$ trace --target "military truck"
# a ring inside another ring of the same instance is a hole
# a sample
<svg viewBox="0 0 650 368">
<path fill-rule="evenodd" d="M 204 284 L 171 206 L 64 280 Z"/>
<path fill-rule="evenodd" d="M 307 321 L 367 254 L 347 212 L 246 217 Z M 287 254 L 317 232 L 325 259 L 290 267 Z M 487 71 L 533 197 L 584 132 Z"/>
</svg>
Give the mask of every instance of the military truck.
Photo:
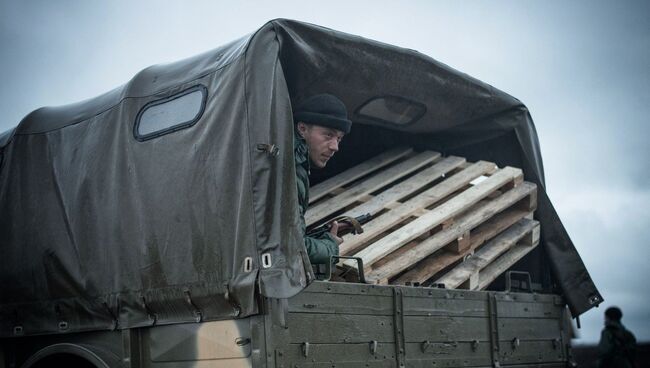
<svg viewBox="0 0 650 368">
<path fill-rule="evenodd" d="M 567 309 L 574 318 L 603 301 L 546 195 L 542 162 L 534 124 L 524 104 L 509 95 L 418 52 L 295 21 L 279 19 L 270 21 L 252 34 L 188 60 L 146 68 L 126 84 L 96 98 L 63 107 L 45 107 L 30 113 L 13 129 L 0 135 L 0 351 L 3 367 L 461 367 L 513 366 L 560 367 L 570 363 L 570 328 L 564 315 Z M 317 280 L 307 258 L 300 230 L 294 165 L 292 107 L 308 96 L 326 91 L 339 97 L 348 107 L 354 128 L 326 169 L 312 174 L 313 185 L 394 147 L 405 146 L 522 168 L 526 180 L 538 185 L 536 220 L 541 223 L 540 245 L 512 268 L 529 274 L 535 287 L 526 292 L 507 291 L 502 276 L 485 291 L 475 291 Z"/>
</svg>

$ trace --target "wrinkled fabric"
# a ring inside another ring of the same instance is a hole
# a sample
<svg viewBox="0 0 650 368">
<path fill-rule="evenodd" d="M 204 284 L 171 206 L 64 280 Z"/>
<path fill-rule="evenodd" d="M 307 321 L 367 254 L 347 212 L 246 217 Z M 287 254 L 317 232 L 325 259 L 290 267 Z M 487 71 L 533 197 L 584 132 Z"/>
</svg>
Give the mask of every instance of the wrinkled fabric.
<svg viewBox="0 0 650 368">
<path fill-rule="evenodd" d="M 68 322 L 68 332 L 144 326 L 191 321 L 245 317 L 259 312 L 256 292 L 268 298 L 288 298 L 303 290 L 313 276 L 304 238 L 304 204 L 299 203 L 292 106 L 317 93 L 331 93 L 343 101 L 355 126 L 326 168 L 310 175 L 312 185 L 398 145 L 427 149 L 521 167 L 527 179 L 538 184 L 541 245 L 528 260 L 530 269 L 536 269 L 547 291 L 557 284 L 575 317 L 603 301 L 547 196 L 539 144 L 531 117 L 523 103 L 497 89 L 414 51 L 296 21 L 274 20 L 248 36 L 189 59 L 145 69 L 127 83 L 103 95 L 71 105 L 38 109 L 24 118 L 16 128 L 0 136 L 0 300 L 0 337 L 11 336 L 17 326 L 27 335 L 57 333 L 59 321 Z M 208 91 L 203 112 L 192 125 L 143 142 L 133 136 L 137 118 L 144 105 L 171 98 L 198 85 Z M 394 124 L 387 115 L 376 120 L 358 113 L 365 103 L 379 96 L 398 96 L 423 108 L 421 117 L 408 124 Z"/>
<path fill-rule="evenodd" d="M 300 211 L 301 230 L 304 235 L 304 242 L 308 257 L 312 264 L 326 264 L 331 260 L 331 256 L 338 256 L 339 252 L 338 245 L 329 232 L 325 232 L 322 236 L 317 238 L 306 235 L 306 227 L 304 217 L 309 204 L 309 178 L 310 164 L 308 156 L 308 148 L 304 139 L 296 132 L 294 135 L 294 150 L 296 170 L 296 178 Z"/>
<path fill-rule="evenodd" d="M 325 169 L 311 175 L 313 185 L 394 146 L 407 146 L 465 156 L 472 160 L 490 160 L 501 166 L 511 165 L 522 168 L 526 179 L 538 185 L 539 205 L 536 216 L 541 221 L 541 238 L 539 250 L 525 262 L 536 271 L 535 281 L 543 284 L 545 288 L 563 294 L 574 318 L 602 303 L 603 299 L 546 194 L 542 157 L 535 126 L 526 106 L 519 100 L 496 88 L 418 52 L 308 24 L 285 20 L 277 20 L 272 23 L 281 44 L 280 60 L 286 72 L 286 81 L 294 106 L 315 93 L 332 93 L 345 103 L 355 127 L 343 142 L 341 149 Z M 359 110 L 365 103 L 379 96 L 396 96 L 426 107 L 424 114 L 414 122 L 402 125 L 361 115 Z"/>
</svg>

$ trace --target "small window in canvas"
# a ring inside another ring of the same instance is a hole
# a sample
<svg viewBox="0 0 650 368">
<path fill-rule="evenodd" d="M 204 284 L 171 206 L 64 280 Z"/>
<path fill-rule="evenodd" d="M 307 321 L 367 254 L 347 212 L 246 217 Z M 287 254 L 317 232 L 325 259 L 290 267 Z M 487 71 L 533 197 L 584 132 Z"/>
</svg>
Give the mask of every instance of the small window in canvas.
<svg viewBox="0 0 650 368">
<path fill-rule="evenodd" d="M 204 111 L 207 97 L 207 88 L 201 85 L 197 85 L 175 95 L 162 99 L 153 101 L 148 103 L 141 109 L 136 118 L 134 129 L 134 136 L 139 141 L 143 141 L 154 138 L 183 129 L 193 126 L 200 118 Z"/>
</svg>

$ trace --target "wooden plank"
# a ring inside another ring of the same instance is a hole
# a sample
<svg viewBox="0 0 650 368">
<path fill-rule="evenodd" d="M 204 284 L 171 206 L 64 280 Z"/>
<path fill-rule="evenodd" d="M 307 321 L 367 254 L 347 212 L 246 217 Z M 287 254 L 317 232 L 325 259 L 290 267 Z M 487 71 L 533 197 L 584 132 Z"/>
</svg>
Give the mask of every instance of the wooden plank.
<svg viewBox="0 0 650 368">
<path fill-rule="evenodd" d="M 455 223 L 448 228 L 440 231 L 403 254 L 398 258 L 391 262 L 381 267 L 376 268 L 366 274 L 366 277 L 369 282 L 381 282 L 394 276 L 436 251 L 458 238 L 461 235 L 468 229 L 473 229 L 493 216 L 528 196 L 531 192 L 536 191 L 536 185 L 525 181 L 524 183 L 493 200 L 482 204 L 470 212 L 458 218 Z"/>
<path fill-rule="evenodd" d="M 486 341 L 490 339 L 489 332 L 484 323 L 477 322 L 477 318 L 470 318 L 442 316 L 418 316 L 404 315 L 404 328 L 405 340 L 410 341 L 423 341 L 427 340 L 434 341 L 470 341 L 477 340 Z"/>
<path fill-rule="evenodd" d="M 511 248 L 528 233 L 532 232 L 534 227 L 540 224 L 536 221 L 522 219 L 486 244 L 480 249 L 475 252 L 472 256 L 438 279 L 434 282 L 444 284 L 446 288 L 457 288 L 470 279 L 473 275 L 477 274 L 502 254 Z M 473 282 L 470 281 L 470 289 L 472 289 Z"/>
<path fill-rule="evenodd" d="M 305 216 L 305 221 L 308 227 L 339 210 L 353 203 L 363 196 L 375 191 L 408 174 L 419 169 L 440 157 L 440 153 L 429 151 L 424 151 L 406 160 L 388 168 L 369 177 L 340 194 L 326 200 L 314 206 L 309 208 Z"/>
<path fill-rule="evenodd" d="M 302 292 L 297 294 L 289 299 L 289 313 L 295 313 L 340 314 L 388 315 L 386 316 L 392 316 L 394 307 L 394 297 L 391 295 L 387 296 L 383 295 L 370 295 L 364 292 L 359 294 L 325 293 L 314 293 Z"/>
<path fill-rule="evenodd" d="M 498 319 L 513 318 L 525 318 L 530 319 L 547 318 L 558 319 L 562 317 L 563 311 L 562 307 L 551 302 L 545 302 L 538 300 L 527 302 L 522 302 L 518 297 L 516 301 L 511 299 L 507 301 L 497 301 Z"/>
<path fill-rule="evenodd" d="M 402 255 L 418 245 L 422 240 L 414 240 L 404 245 L 395 251 L 391 253 L 385 257 L 379 260 L 373 264 L 372 268 L 380 268 L 389 263 L 394 261 L 395 259 L 399 259 Z M 386 282 L 387 284 L 387 279 Z"/>
<path fill-rule="evenodd" d="M 433 187 L 403 203 L 394 209 L 386 213 L 364 225 L 364 233 L 344 238 L 345 242 L 341 244 L 339 249 L 341 255 L 349 255 L 356 252 L 370 241 L 388 229 L 398 224 L 414 214 L 415 212 L 432 205 L 465 186 L 474 179 L 494 169 L 494 163 L 479 161 L 466 169 L 450 177 Z"/>
<path fill-rule="evenodd" d="M 489 340 L 482 340 L 478 345 L 471 339 L 464 341 L 455 340 L 431 341 L 426 338 L 422 341 L 411 341 L 407 340 L 405 344 L 405 353 L 408 358 L 406 366 L 422 368 L 425 367 L 492 367 L 491 350 Z M 485 323 L 485 317 L 481 319 L 473 321 L 477 324 Z M 435 324 L 430 324 L 431 328 L 434 329 Z M 373 365 L 366 365 L 373 367 Z"/>
<path fill-rule="evenodd" d="M 469 230 L 468 230 L 460 236 L 456 241 L 451 243 L 451 244 L 446 246 L 446 249 L 457 254 L 465 254 L 470 249 L 471 241 L 471 234 Z"/>
<path fill-rule="evenodd" d="M 553 338 L 536 340 L 530 341 L 525 338 L 520 337 L 529 335 L 526 332 L 521 330 L 517 335 L 521 339 L 516 349 L 512 349 L 512 339 L 505 341 L 500 339 L 499 344 L 498 360 L 502 367 L 565 367 L 566 363 L 567 357 L 564 349 L 551 349 L 552 343 L 555 339 L 562 339 L 562 333 L 559 331 Z M 559 325 L 558 320 L 545 322 L 549 325 Z M 531 326 L 525 322 L 520 322 L 520 327 Z M 544 361 L 547 364 L 539 364 Z M 499 336 L 501 334 L 499 329 Z"/>
<path fill-rule="evenodd" d="M 459 157 L 449 156 L 432 166 L 418 173 L 412 177 L 384 191 L 369 201 L 352 209 L 345 214 L 352 217 L 356 217 L 369 213 L 374 215 L 383 209 L 399 205 L 398 200 L 404 198 L 420 189 L 426 185 L 441 177 L 460 166 L 466 159 Z"/>
<path fill-rule="evenodd" d="M 419 265 L 404 275 L 395 283 L 404 283 L 408 281 L 423 282 L 452 263 L 462 258 L 465 254 L 456 254 L 440 248 L 453 241 L 468 228 L 474 229 L 475 233 L 472 238 L 470 249 L 474 249 L 527 214 L 513 205 L 530 195 L 537 188 L 531 183 L 525 183 L 522 187 L 509 191 L 507 196 L 500 197 L 496 200 L 482 202 L 478 207 L 474 208 L 472 212 L 463 214 L 452 227 L 445 228 L 428 239 L 412 247 L 403 247 L 384 258 L 381 262 L 376 263 L 372 272 L 367 273 L 367 277 L 371 282 L 387 283 L 389 278 L 410 267 L 421 259 L 439 250 L 435 255 L 430 255 L 433 259 L 423 265 Z M 497 214 L 506 209 L 520 212 L 515 215 L 510 215 L 499 221 Z M 448 255 L 441 260 L 436 256 L 441 253 Z M 489 227 L 490 222 L 496 227 Z M 516 221 L 511 217 L 516 216 Z"/>
<path fill-rule="evenodd" d="M 472 272 L 466 284 L 467 284 L 467 288 L 465 289 L 475 289 L 479 282 L 479 272 L 477 271 L 473 272 Z"/>
<path fill-rule="evenodd" d="M 411 315 L 449 317 L 453 318 L 474 317 L 484 317 L 489 313 L 485 299 L 473 298 L 459 298 L 448 294 L 442 296 L 414 297 L 406 297 L 403 302 L 404 308 L 403 315 L 407 316 Z"/>
<path fill-rule="evenodd" d="M 399 147 L 385 152 L 349 169 L 310 188 L 310 203 L 314 202 L 326 195 L 336 188 L 339 188 L 364 176 L 401 158 L 411 153 L 413 149 L 405 147 Z"/>
<path fill-rule="evenodd" d="M 506 167 L 498 171 L 487 179 L 475 186 L 471 187 L 437 207 L 431 210 L 426 214 L 418 218 L 360 251 L 356 256 L 362 258 L 366 267 L 370 266 L 378 260 L 389 254 L 405 244 L 413 240 L 425 232 L 439 225 L 444 221 L 449 219 L 465 210 L 485 197 L 495 190 L 512 181 L 516 178 L 522 176 L 522 170 L 510 167 Z M 456 238 L 460 237 L 463 233 L 456 235 Z M 453 224 L 450 228 L 455 228 Z M 351 261 L 348 265 L 353 265 Z"/>
<path fill-rule="evenodd" d="M 539 242 L 539 222 L 533 231 L 531 244 L 526 244 L 529 242 L 527 241 L 520 242 L 507 252 L 483 269 L 479 276 L 479 283 L 476 289 L 479 290 L 483 290 L 489 286 L 497 277 L 509 269 L 513 265 L 536 247 Z"/>
<path fill-rule="evenodd" d="M 414 282 L 423 283 L 452 264 L 458 261 L 464 257 L 465 253 L 461 254 L 442 249 L 440 251 L 427 257 L 418 263 L 417 266 L 393 281 L 392 284 L 399 284 L 403 285 L 407 282 Z M 482 245 L 487 241 L 503 231 L 521 219 L 529 215 L 530 212 L 512 208 L 504 211 L 491 218 L 471 231 L 471 242 L 469 252 Z"/>
<path fill-rule="evenodd" d="M 395 337 L 393 326 L 394 316 L 386 316 L 355 314 L 329 314 L 307 313 L 288 313 L 287 324 L 290 331 L 290 342 L 300 344 L 307 342 L 314 344 L 337 343 L 362 343 L 366 344 L 370 341 L 375 340 L 382 342 L 393 342 Z"/>
<path fill-rule="evenodd" d="M 287 368 L 302 368 L 361 367 L 388 368 L 396 353 L 396 343 L 379 341 L 373 353 L 369 348 L 369 343 L 352 343 L 348 341 L 344 343 L 312 343 L 313 338 L 299 343 L 286 343 L 282 340 L 273 341 L 276 357 L 276 363 L 268 366 Z M 291 331 L 276 330 L 268 335 L 279 336 L 289 335 Z M 222 367 L 245 367 L 258 365 L 235 364 L 228 361 Z M 308 354 L 305 354 L 305 343 L 309 343 Z M 319 326 L 320 330 L 327 330 L 329 326 Z M 204 367 L 209 366 L 198 363 L 196 367 Z M 381 357 L 391 357 L 391 359 L 381 359 Z"/>
<path fill-rule="evenodd" d="M 562 334 L 561 325 L 556 318 L 548 318 L 551 316 L 544 316 L 547 318 L 505 318 L 499 317 L 499 340 L 505 342 L 510 342 L 515 338 L 519 338 L 524 341 L 537 340 L 544 340 L 551 341 Z"/>
</svg>

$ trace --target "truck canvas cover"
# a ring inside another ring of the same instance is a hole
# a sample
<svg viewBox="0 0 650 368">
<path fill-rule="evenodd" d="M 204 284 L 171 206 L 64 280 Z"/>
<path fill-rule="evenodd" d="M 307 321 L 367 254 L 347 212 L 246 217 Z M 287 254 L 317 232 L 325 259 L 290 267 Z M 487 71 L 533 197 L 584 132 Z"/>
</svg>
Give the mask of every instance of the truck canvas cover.
<svg viewBox="0 0 650 368">
<path fill-rule="evenodd" d="M 347 106 L 354 125 L 335 160 L 313 179 L 335 174 L 384 150 L 405 145 L 523 168 L 527 180 L 538 184 L 539 202 L 536 216 L 542 225 L 541 246 L 527 258 L 532 270 L 549 289 L 563 293 L 574 317 L 603 301 L 544 190 L 544 173 L 535 126 L 525 106 L 517 99 L 415 51 L 295 21 L 275 19 L 251 35 L 190 59 L 145 69 L 126 84 L 96 98 L 63 107 L 44 107 L 29 114 L 16 128 L 0 136 L 0 337 L 132 327 L 181 322 L 235 318 L 257 313 L 256 289 L 269 298 L 287 298 L 303 290 L 312 278 L 300 231 L 294 166 L 292 107 L 313 94 L 327 92 L 338 96 Z M 146 108 L 192 95 L 198 98 L 200 108 L 192 122 L 158 134 L 143 128 Z"/>
</svg>

